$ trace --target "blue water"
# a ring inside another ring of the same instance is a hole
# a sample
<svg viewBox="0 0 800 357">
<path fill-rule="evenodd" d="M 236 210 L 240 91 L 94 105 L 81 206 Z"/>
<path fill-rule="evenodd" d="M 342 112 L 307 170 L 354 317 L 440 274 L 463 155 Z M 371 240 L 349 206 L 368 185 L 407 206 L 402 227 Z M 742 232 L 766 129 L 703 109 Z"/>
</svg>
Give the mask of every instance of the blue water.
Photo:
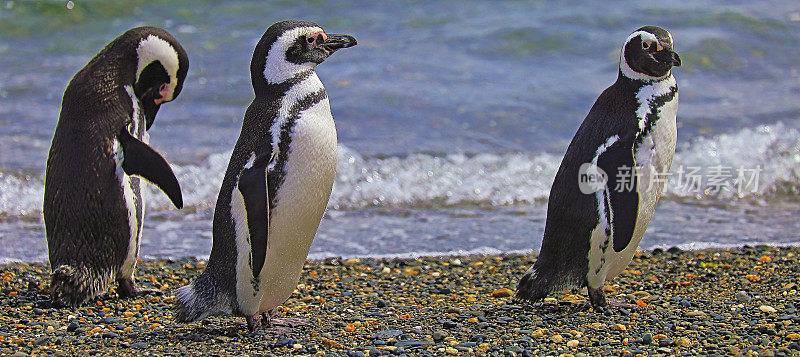
<svg viewBox="0 0 800 357">
<path fill-rule="evenodd" d="M 47 259 L 41 212 L 44 167 L 64 88 L 75 72 L 109 41 L 132 26 L 153 25 L 168 29 L 188 51 L 191 64 L 184 90 L 176 101 L 162 107 L 151 131 L 151 143 L 172 163 L 184 191 L 185 209 L 177 212 L 160 192 L 151 190 L 141 254 L 145 257 L 207 256 L 210 249 L 210 223 L 217 192 L 246 107 L 252 98 L 248 65 L 256 42 L 271 23 L 287 18 L 317 21 L 328 32 L 354 35 L 360 45 L 337 53 L 316 69 L 329 94 L 340 141 L 339 172 L 327 214 L 312 248 L 312 256 L 396 256 L 422 254 L 525 251 L 539 248 L 549 188 L 563 152 L 597 95 L 616 79 L 619 47 L 630 32 L 646 24 L 658 25 L 670 29 L 684 65 L 674 71 L 681 91 L 678 118 L 679 144 L 674 167 L 697 168 L 706 180 L 716 167 L 757 170 L 756 184 L 743 191 L 709 188 L 705 180 L 697 190 L 684 190 L 684 182 L 674 176 L 641 247 L 680 245 L 689 248 L 751 244 L 797 244 L 800 240 L 795 216 L 800 210 L 800 59 L 800 11 L 797 1 L 746 2 L 704 1 L 682 3 L 631 1 L 599 2 L 473 1 L 455 3 L 444 1 L 349 2 L 345 1 L 108 2 L 75 0 L 70 11 L 63 1 L 7 1 L 0 3 L 0 261 Z"/>
</svg>

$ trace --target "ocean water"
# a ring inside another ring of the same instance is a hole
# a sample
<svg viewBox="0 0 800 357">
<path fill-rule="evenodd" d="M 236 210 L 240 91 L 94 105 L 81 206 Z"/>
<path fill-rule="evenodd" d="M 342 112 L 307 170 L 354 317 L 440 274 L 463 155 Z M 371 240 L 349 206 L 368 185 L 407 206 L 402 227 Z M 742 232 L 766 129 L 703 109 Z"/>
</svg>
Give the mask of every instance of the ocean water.
<svg viewBox="0 0 800 357">
<path fill-rule="evenodd" d="M 400 256 L 537 251 L 541 241 L 549 189 L 567 144 L 599 93 L 616 79 L 619 49 L 628 34 L 642 25 L 658 25 L 670 29 L 684 65 L 673 71 L 680 87 L 677 154 L 664 196 L 641 248 L 678 246 L 692 249 L 760 244 L 792 245 L 800 242 L 800 77 L 800 30 L 800 8 L 796 1 L 701 1 L 682 3 L 647 1 L 578 2 L 510 1 L 407 1 L 385 2 L 336 1 L 112 2 L 108 1 L 0 1 L 0 260 L 44 261 L 47 255 L 41 211 L 45 160 L 58 116 L 63 89 L 74 74 L 109 41 L 132 26 L 157 25 L 173 33 L 189 52 L 191 67 L 180 98 L 162 107 L 150 132 L 152 145 L 171 162 L 183 189 L 185 209 L 175 210 L 163 194 L 151 187 L 141 251 L 141 257 L 207 257 L 211 244 L 211 220 L 217 192 L 246 107 L 253 97 L 248 66 L 254 45 L 269 25 L 284 18 L 317 21 L 328 32 L 354 35 L 360 45 L 336 53 L 316 69 L 328 91 L 340 139 L 338 173 L 328 210 L 311 249 L 311 258 L 334 256 Z"/>
</svg>

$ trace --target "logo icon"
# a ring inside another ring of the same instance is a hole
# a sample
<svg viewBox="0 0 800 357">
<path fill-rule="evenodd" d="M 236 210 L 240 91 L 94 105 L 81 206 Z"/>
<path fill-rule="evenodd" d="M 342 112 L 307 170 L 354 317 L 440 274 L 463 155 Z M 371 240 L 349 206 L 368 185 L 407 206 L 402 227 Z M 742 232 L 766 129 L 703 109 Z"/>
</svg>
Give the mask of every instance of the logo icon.
<svg viewBox="0 0 800 357">
<path fill-rule="evenodd" d="M 579 171 L 578 183 L 580 191 L 585 194 L 593 194 L 605 188 L 608 181 L 608 176 L 606 172 L 593 163 L 585 163 L 580 166 Z"/>
</svg>

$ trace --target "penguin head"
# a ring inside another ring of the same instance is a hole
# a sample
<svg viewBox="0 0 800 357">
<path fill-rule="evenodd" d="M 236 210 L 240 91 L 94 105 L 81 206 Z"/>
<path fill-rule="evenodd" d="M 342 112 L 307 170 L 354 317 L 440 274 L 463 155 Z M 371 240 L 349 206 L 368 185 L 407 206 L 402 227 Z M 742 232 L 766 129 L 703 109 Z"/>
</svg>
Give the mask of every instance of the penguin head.
<svg viewBox="0 0 800 357">
<path fill-rule="evenodd" d="M 133 85 L 134 93 L 140 100 L 147 124 L 147 130 L 152 125 L 159 107 L 163 103 L 171 101 L 177 97 L 182 89 L 188 70 L 189 63 L 187 53 L 174 37 L 165 30 L 154 27 L 138 27 L 128 31 L 123 36 L 129 35 L 133 37 L 136 59 L 135 79 Z"/>
<path fill-rule="evenodd" d="M 328 34 L 318 25 L 312 22 L 302 21 L 282 21 L 274 24 L 268 28 L 256 46 L 251 64 L 251 73 L 254 85 L 264 80 L 268 83 L 275 84 L 283 82 L 301 73 L 311 70 L 333 53 L 339 49 L 355 46 L 358 42 L 350 35 Z"/>
<path fill-rule="evenodd" d="M 654 26 L 645 26 L 633 32 L 627 39 L 621 50 L 620 69 L 622 74 L 627 77 L 633 79 L 649 81 L 663 79 L 669 75 L 672 67 L 681 65 L 680 57 L 673 49 L 672 35 L 665 29 Z"/>
</svg>

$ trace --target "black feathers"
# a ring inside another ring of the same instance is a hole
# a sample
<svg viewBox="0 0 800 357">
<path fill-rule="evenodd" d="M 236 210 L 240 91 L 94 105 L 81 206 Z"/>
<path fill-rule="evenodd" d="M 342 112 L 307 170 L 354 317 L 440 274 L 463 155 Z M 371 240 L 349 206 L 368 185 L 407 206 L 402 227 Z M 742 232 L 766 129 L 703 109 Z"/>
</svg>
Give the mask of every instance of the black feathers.
<svg viewBox="0 0 800 357">
<path fill-rule="evenodd" d="M 243 170 L 238 180 L 237 187 L 242 195 L 246 211 L 251 249 L 251 264 L 254 279 L 258 277 L 265 262 L 268 236 L 270 201 L 268 194 L 267 183 L 267 167 L 271 161 L 269 156 L 261 156 L 255 160 L 252 167 Z"/>
<path fill-rule="evenodd" d="M 183 202 L 179 183 L 170 166 L 162 156 L 148 145 L 130 135 L 127 130 L 123 128 L 120 132 L 118 139 L 122 147 L 124 154 L 122 165 L 123 170 L 130 176 L 139 176 L 156 185 L 168 196 L 177 209 L 183 208 Z"/>
<path fill-rule="evenodd" d="M 58 122 L 47 159 L 43 208 L 50 263 L 54 270 L 51 289 L 54 301 L 66 301 L 73 305 L 104 292 L 113 281 L 129 281 L 134 268 L 143 217 L 144 202 L 139 183 L 140 176 L 155 183 L 164 190 L 177 207 L 183 206 L 180 188 L 169 166 L 160 155 L 140 140 L 154 120 L 158 108 L 155 102 L 159 82 L 171 82 L 160 60 L 160 54 L 154 54 L 151 63 L 144 64 L 141 79 L 137 84 L 138 48 L 143 40 L 154 36 L 174 50 L 178 66 L 170 100 L 178 96 L 188 70 L 188 57 L 176 39 L 165 30 L 153 27 L 137 27 L 127 31 L 112 41 L 76 73 L 65 90 Z M 123 170 L 131 176 L 128 181 L 120 180 L 114 147 L 115 139 L 123 146 Z M 125 189 L 130 189 L 131 197 L 126 197 Z M 130 134 L 127 128 L 137 128 Z M 149 100 L 153 106 L 142 101 Z"/>
<path fill-rule="evenodd" d="M 605 204 L 606 214 L 605 220 L 610 219 L 609 225 L 612 227 L 613 243 L 614 252 L 620 252 L 626 248 L 632 239 L 636 225 L 639 204 L 638 181 L 633 148 L 635 135 L 629 135 L 620 139 L 607 148 L 598 158 L 597 165 L 607 173 L 608 179 L 605 189 L 610 201 L 610 205 L 606 202 L 600 204 Z"/>
</svg>

